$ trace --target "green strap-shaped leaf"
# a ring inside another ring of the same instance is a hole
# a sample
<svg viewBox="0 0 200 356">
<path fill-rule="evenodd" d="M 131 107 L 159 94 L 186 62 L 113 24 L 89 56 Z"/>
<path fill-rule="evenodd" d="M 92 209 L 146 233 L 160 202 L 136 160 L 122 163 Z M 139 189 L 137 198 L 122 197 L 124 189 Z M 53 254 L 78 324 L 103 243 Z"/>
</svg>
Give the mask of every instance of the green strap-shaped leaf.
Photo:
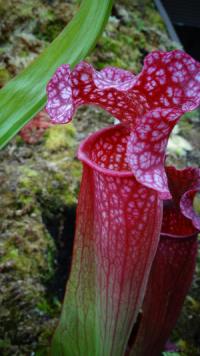
<svg viewBox="0 0 200 356">
<path fill-rule="evenodd" d="M 52 75 L 55 71 L 57 67 L 64 63 L 68 63 L 73 66 L 85 57 L 94 45 L 98 37 L 102 31 L 107 21 L 112 5 L 113 0 L 83 0 L 80 7 L 79 11 L 69 24 L 43 53 L 27 68 L 20 74 L 8 83 L 4 88 L 0 90 L 0 148 L 4 147 L 7 142 L 39 111 L 44 107 L 46 99 L 46 85 Z"/>
</svg>

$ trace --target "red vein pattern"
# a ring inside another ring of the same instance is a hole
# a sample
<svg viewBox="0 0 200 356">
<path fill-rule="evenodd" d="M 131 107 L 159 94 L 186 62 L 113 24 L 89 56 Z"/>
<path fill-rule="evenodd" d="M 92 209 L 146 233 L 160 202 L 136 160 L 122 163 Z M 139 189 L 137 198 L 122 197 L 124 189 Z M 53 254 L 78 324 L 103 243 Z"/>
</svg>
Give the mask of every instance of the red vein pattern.
<svg viewBox="0 0 200 356">
<path fill-rule="evenodd" d="M 149 273 L 158 243 L 162 218 L 162 203 L 155 191 L 145 187 L 136 181 L 126 162 L 126 148 L 129 131 L 122 125 L 115 125 L 90 136 L 80 147 L 78 155 L 84 166 L 83 179 L 81 186 L 77 216 L 77 223 L 71 275 L 67 287 L 61 320 L 54 337 L 53 345 L 63 355 L 121 356 L 125 351 L 127 341 L 142 302 Z"/>
<path fill-rule="evenodd" d="M 183 113 L 195 109 L 200 104 L 200 64 L 182 51 L 177 50 L 170 52 L 155 51 L 146 57 L 142 71 L 138 76 L 119 68 L 109 67 L 97 73 L 89 63 L 82 62 L 71 71 L 68 65 L 62 65 L 56 72 L 47 86 L 48 102 L 46 108 L 54 123 L 68 123 L 79 106 L 85 104 L 98 105 L 120 120 L 122 124 L 101 131 L 89 137 L 81 146 L 79 152 L 79 159 L 83 161 L 84 169 L 77 216 L 77 225 L 72 268 L 61 319 L 54 337 L 55 354 L 60 347 L 60 354 L 86 356 L 120 356 L 124 354 L 129 336 L 142 302 L 149 272 L 157 247 L 162 216 L 162 200 L 171 198 L 164 164 L 167 141 L 171 131 Z M 195 187 L 190 191 L 184 193 L 181 202 L 185 215 L 197 228 L 199 223 L 198 217 L 192 213 L 191 204 L 195 191 Z"/>
<path fill-rule="evenodd" d="M 167 172 L 170 189 L 173 197 L 173 201 L 166 201 L 164 205 L 162 231 L 155 259 L 153 263 L 144 300 L 141 319 L 135 343 L 126 355 L 131 356 L 135 355 L 140 356 L 159 356 L 164 349 L 164 346 L 178 318 L 186 295 L 191 284 L 193 274 L 195 267 L 195 263 L 198 245 L 197 240 L 198 227 L 200 222 L 200 218 L 194 211 L 192 207 L 194 196 L 196 192 L 200 191 L 200 169 L 192 168 L 188 168 L 181 170 L 177 170 L 172 167 L 168 167 Z M 187 200 L 189 194 L 190 199 Z"/>
<path fill-rule="evenodd" d="M 117 118 L 132 131 L 127 150 L 128 163 L 137 180 L 144 185 L 159 191 L 161 199 L 169 199 L 170 195 L 167 184 L 167 180 L 164 168 L 165 150 L 170 133 L 182 114 L 198 107 L 200 103 L 200 64 L 185 53 L 179 50 L 168 52 L 156 51 L 149 54 L 145 59 L 142 73 L 135 75 L 128 71 L 113 67 L 108 67 L 98 72 L 89 63 L 81 62 L 71 71 L 68 65 L 60 66 L 47 86 L 48 102 L 46 108 L 54 123 L 66 123 L 71 120 L 75 111 L 80 105 L 87 104 L 98 105 Z"/>
</svg>

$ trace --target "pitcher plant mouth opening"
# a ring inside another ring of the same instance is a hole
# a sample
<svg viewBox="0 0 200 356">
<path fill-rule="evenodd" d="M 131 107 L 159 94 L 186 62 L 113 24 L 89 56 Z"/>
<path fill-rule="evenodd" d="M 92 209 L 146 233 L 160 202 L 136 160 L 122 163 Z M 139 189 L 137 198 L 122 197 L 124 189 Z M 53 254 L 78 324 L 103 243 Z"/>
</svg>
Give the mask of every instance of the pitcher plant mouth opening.
<svg viewBox="0 0 200 356">
<path fill-rule="evenodd" d="M 127 151 L 126 153 L 127 143 L 130 135 L 130 131 L 125 125 L 121 124 L 116 124 L 102 129 L 92 134 L 81 143 L 79 147 L 77 155 L 78 159 L 97 171 L 102 173 L 106 175 L 111 175 L 115 177 L 132 177 L 135 179 L 133 172 L 131 170 L 127 161 Z M 110 151 L 110 155 L 108 154 Z"/>
<path fill-rule="evenodd" d="M 161 234 L 179 238 L 184 238 L 184 236 L 191 236 L 198 233 L 200 229 L 200 217 L 194 209 L 193 204 L 195 195 L 199 193 L 200 189 L 200 169 L 193 167 L 187 167 L 183 169 L 178 169 L 170 166 L 166 167 L 166 171 L 168 179 L 169 188 L 173 199 L 164 201 L 164 212 L 162 226 L 161 230 Z"/>
<path fill-rule="evenodd" d="M 162 226 L 160 236 L 161 239 L 168 238 L 170 238 L 181 242 L 185 240 L 183 239 L 188 239 L 196 237 L 199 230 L 193 225 L 192 221 L 185 217 L 180 208 L 180 203 L 179 201 L 179 206 L 176 206 L 173 199 L 171 200 L 167 200 L 163 202 L 163 206 L 164 212 Z M 170 215 L 171 216 L 173 220 L 174 216 L 176 216 L 176 223 L 171 224 L 170 219 Z M 175 171 L 174 167 L 166 167 L 166 169 L 169 173 L 169 169 L 173 169 Z M 178 171 L 177 169 L 176 172 Z M 195 210 L 194 213 L 195 215 Z"/>
</svg>

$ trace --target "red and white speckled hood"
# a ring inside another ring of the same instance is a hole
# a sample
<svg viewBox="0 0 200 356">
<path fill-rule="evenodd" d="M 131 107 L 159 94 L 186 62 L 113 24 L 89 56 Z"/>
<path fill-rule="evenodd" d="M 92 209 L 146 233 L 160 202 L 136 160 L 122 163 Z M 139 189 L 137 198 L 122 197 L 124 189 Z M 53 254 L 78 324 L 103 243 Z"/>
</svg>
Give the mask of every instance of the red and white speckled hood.
<svg viewBox="0 0 200 356">
<path fill-rule="evenodd" d="M 56 72 L 50 81 L 47 87 L 48 102 L 46 108 L 54 123 L 66 123 L 71 120 L 76 110 L 80 105 L 87 104 L 97 105 L 106 110 L 130 129 L 130 135 L 127 145 L 127 160 L 132 171 L 137 180 L 144 185 L 158 191 L 161 198 L 166 199 L 171 197 L 168 187 L 166 174 L 164 168 L 165 151 L 170 133 L 182 114 L 199 106 L 200 100 L 200 64 L 182 51 L 176 50 L 170 52 L 154 51 L 145 58 L 143 69 L 140 74 L 136 75 L 125 70 L 113 67 L 108 67 L 98 72 L 89 63 L 81 62 L 71 71 L 69 65 L 62 65 Z"/>
</svg>

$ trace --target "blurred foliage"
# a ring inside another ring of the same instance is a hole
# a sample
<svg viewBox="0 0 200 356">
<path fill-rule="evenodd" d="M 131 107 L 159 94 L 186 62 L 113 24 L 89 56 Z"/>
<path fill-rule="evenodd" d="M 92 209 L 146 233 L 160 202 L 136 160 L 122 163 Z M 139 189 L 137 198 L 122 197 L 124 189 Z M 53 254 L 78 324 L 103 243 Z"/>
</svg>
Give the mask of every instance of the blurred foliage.
<svg viewBox="0 0 200 356">
<path fill-rule="evenodd" d="M 66 62 L 73 66 L 85 57 L 93 47 L 104 28 L 108 19 L 112 6 L 113 0 L 101 0 L 101 3 L 97 0 L 82 0 L 81 5 L 77 12 L 69 23 L 50 44 L 26 69 L 7 84 L 0 92 L 0 99 L 1 103 L 0 110 L 0 148 L 4 147 L 18 132 L 27 123 L 42 109 L 46 101 L 46 86 L 57 67 Z M 33 34 L 22 34 L 18 34 L 22 41 L 28 43 L 34 42 Z M 54 31 L 57 33 L 62 29 L 62 23 L 61 26 Z M 20 58 L 27 57 L 24 50 Z M 48 26 L 45 36 L 51 32 Z M 39 43 L 39 40 L 35 42 Z"/>
<path fill-rule="evenodd" d="M 163 354 L 161 355 L 166 356 L 180 356 L 180 353 L 174 352 L 163 352 Z"/>
<path fill-rule="evenodd" d="M 42 51 L 59 33 L 69 22 L 77 10 L 76 4 L 75 0 L 67 2 L 63 1 L 21 0 L 14 0 L 14 4 L 12 0 L 0 0 L 0 15 L 1 19 L 0 28 L 0 41 L 1 45 L 0 54 L 0 66 L 8 71 L 10 76 L 12 77 L 16 75 L 37 57 Z"/>
</svg>

